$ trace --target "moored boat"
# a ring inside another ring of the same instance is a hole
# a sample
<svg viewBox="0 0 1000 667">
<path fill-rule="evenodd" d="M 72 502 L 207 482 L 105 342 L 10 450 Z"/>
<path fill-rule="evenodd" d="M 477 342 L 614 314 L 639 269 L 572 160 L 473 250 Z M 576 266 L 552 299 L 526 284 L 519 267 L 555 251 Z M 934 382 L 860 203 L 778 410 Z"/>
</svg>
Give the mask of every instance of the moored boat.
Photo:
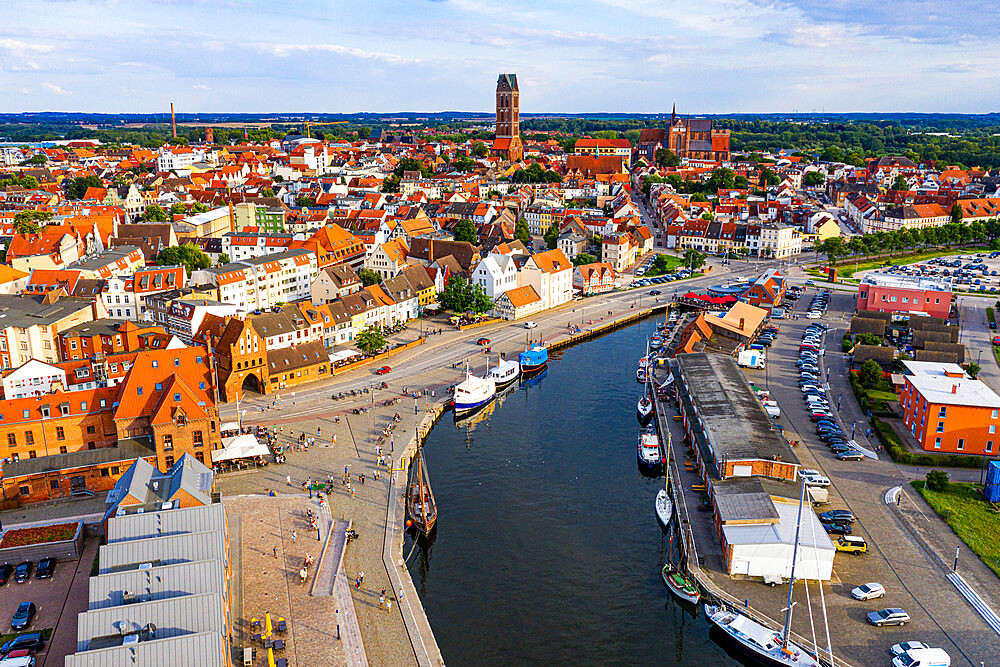
<svg viewBox="0 0 1000 667">
<path fill-rule="evenodd" d="M 648 425 L 652 417 L 653 411 L 653 402 L 647 395 L 643 395 L 639 400 L 637 404 L 637 416 L 639 421 L 642 426 Z"/>
<path fill-rule="evenodd" d="M 663 457 L 658 437 L 654 429 L 645 429 L 638 436 L 637 452 L 638 462 L 641 468 L 651 473 L 658 473 L 662 471 L 663 463 Z"/>
<path fill-rule="evenodd" d="M 437 514 L 437 508 L 422 455 L 422 448 L 418 447 L 414 462 L 411 466 L 411 475 L 407 493 L 406 503 L 407 511 L 411 524 L 425 535 L 429 534 L 436 524 Z"/>
<path fill-rule="evenodd" d="M 664 528 L 669 524 L 673 511 L 673 504 L 666 489 L 662 489 L 658 491 L 655 501 L 655 507 L 658 519 Z"/>
<path fill-rule="evenodd" d="M 658 334 L 652 336 L 651 341 L 651 347 L 654 349 L 659 349 L 663 344 L 663 338 Z"/>
<path fill-rule="evenodd" d="M 484 405 L 494 398 L 496 391 L 496 385 L 493 379 L 489 377 L 480 377 L 471 375 L 466 368 L 466 380 L 456 385 L 453 398 L 455 413 L 459 413 L 476 409 Z"/>
<path fill-rule="evenodd" d="M 819 663 L 806 651 L 792 642 L 783 642 L 782 635 L 760 624 L 743 614 L 717 606 L 705 605 L 705 612 L 711 622 L 728 636 L 736 646 L 757 660 L 767 665 L 786 667 L 819 667 Z"/>
<path fill-rule="evenodd" d="M 493 380 L 497 389 L 510 385 L 520 377 L 521 369 L 520 365 L 517 361 L 511 360 L 501 360 L 498 365 L 490 370 L 487 376 Z"/>
<path fill-rule="evenodd" d="M 546 366 L 548 359 L 548 354 L 547 347 L 536 343 L 520 353 L 518 361 L 520 365 L 521 372 L 526 373 L 530 373 L 538 370 Z"/>
<path fill-rule="evenodd" d="M 682 601 L 697 605 L 700 599 L 700 594 L 696 583 L 673 567 L 669 563 L 661 569 L 661 575 L 664 582 L 672 594 Z"/>
</svg>

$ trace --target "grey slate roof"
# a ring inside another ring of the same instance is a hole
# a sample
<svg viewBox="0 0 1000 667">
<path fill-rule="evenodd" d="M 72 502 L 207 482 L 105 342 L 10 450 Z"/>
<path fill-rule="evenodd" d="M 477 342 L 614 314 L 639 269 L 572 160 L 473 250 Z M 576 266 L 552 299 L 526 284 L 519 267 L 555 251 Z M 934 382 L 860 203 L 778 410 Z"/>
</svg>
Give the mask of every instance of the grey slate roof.
<svg viewBox="0 0 1000 667">
<path fill-rule="evenodd" d="M 61 298 L 53 304 L 43 304 L 43 297 L 7 295 L 0 295 L 0 328 L 14 327 L 27 328 L 37 325 L 50 325 L 81 310 L 90 310 L 92 306 L 92 300 L 85 299 Z"/>
<path fill-rule="evenodd" d="M 230 664 L 226 659 L 226 643 L 218 633 L 208 632 L 187 635 L 92 651 L 70 655 L 65 658 L 64 667 L 121 667 L 125 665 L 197 665 L 201 667 L 226 667 Z"/>
<path fill-rule="evenodd" d="M 7 462 L 3 467 L 2 478 L 9 479 L 23 476 L 91 466 L 119 461 L 125 463 L 138 459 L 144 462 L 140 457 L 155 456 L 155 450 L 146 439 L 128 439 L 119 441 L 117 446 L 105 447 L 62 454 L 56 454 Z"/>
<path fill-rule="evenodd" d="M 717 481 L 712 484 L 713 496 L 718 514 L 723 522 L 732 521 L 755 521 L 759 522 L 778 521 L 779 516 L 768 493 L 764 489 L 760 481 L 756 479 L 731 479 L 723 481 Z"/>
</svg>

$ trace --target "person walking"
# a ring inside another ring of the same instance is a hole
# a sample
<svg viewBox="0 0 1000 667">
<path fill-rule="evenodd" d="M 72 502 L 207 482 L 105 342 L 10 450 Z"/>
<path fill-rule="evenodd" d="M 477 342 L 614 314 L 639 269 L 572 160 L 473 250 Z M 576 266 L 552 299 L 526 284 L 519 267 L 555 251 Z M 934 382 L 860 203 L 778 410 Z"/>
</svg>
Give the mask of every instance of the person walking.
<svg viewBox="0 0 1000 667">
<path fill-rule="evenodd" d="M 289 486 L 291 486 L 291 480 L 290 475 L 286 475 L 286 484 Z"/>
<path fill-rule="evenodd" d="M 391 599 L 387 599 L 386 601 L 386 605 L 387 611 L 391 613 L 391 608 L 392 604 Z"/>
<path fill-rule="evenodd" d="M 403 587 L 401 586 L 399 590 L 399 592 L 397 598 L 400 603 L 403 599 Z"/>
<path fill-rule="evenodd" d="M 275 547 L 273 547 L 273 552 L 274 558 L 278 558 L 277 552 L 277 548 Z"/>
<path fill-rule="evenodd" d="M 365 574 L 362 570 L 359 574 L 359 579 L 361 583 L 362 585 Z"/>
<path fill-rule="evenodd" d="M 293 543 L 295 543 L 297 538 L 297 532 L 295 531 L 292 532 L 292 537 Z"/>
<path fill-rule="evenodd" d="M 379 599 L 380 601 L 380 608 L 384 608 L 385 606 L 385 596 L 386 595 L 382 594 Z"/>
</svg>

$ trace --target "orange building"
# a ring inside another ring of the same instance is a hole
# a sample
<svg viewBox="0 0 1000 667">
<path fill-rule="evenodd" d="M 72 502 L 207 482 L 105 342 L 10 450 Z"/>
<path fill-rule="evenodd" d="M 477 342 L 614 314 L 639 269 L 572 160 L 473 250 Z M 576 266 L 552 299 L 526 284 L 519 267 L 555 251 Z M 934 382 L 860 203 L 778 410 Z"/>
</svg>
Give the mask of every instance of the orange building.
<svg viewBox="0 0 1000 667">
<path fill-rule="evenodd" d="M 988 455 L 996 455 L 1000 447 L 1000 397 L 981 381 L 969 378 L 958 364 L 905 361 L 909 374 L 905 375 L 899 403 L 903 410 L 903 423 L 925 451 Z"/>
</svg>

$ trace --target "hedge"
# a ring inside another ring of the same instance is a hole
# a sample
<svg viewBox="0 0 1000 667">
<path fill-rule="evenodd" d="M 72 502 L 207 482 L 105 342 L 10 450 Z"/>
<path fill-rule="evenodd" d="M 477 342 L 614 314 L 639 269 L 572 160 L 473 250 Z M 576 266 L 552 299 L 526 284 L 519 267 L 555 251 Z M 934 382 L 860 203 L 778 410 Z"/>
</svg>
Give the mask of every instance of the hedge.
<svg viewBox="0 0 1000 667">
<path fill-rule="evenodd" d="M 924 454 L 917 454 L 910 451 L 903 445 L 895 431 L 890 425 L 875 417 L 872 421 L 879 440 L 894 461 L 901 464 L 937 467 L 981 468 L 986 464 L 983 457 L 953 454 L 942 454 L 938 455 Z"/>
</svg>

